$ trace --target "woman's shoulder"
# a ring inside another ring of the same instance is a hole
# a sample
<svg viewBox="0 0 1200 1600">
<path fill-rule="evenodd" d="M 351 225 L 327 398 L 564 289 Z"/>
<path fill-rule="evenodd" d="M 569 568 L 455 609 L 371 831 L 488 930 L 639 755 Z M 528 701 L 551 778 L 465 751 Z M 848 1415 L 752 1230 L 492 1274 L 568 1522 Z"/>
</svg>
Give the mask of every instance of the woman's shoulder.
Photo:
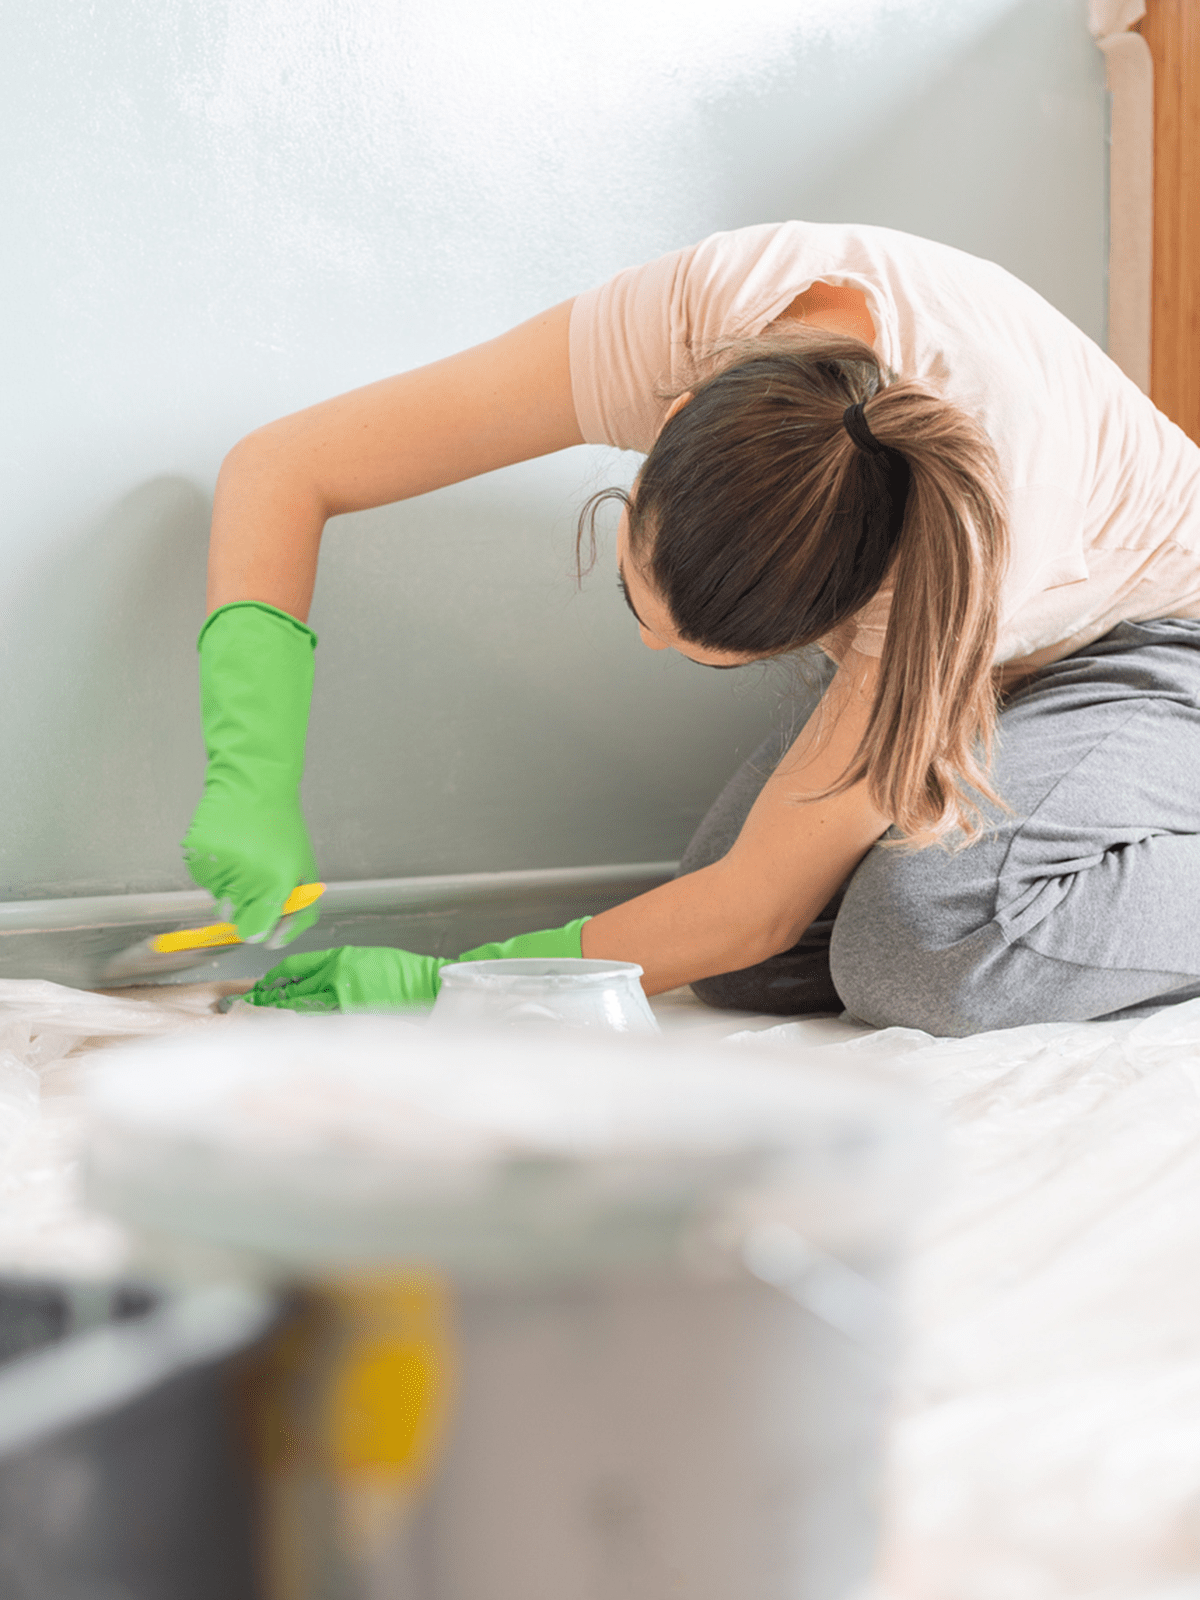
<svg viewBox="0 0 1200 1600">
<path fill-rule="evenodd" d="M 865 278 L 882 286 L 892 283 L 924 284 L 931 288 L 943 283 L 987 284 L 995 291 L 1010 285 L 1018 294 L 1031 295 L 1035 292 L 1000 264 L 939 241 L 875 224 L 816 222 L 792 219 L 713 233 L 694 243 L 620 272 L 611 282 L 644 284 L 661 305 L 668 295 L 688 294 L 694 307 L 702 306 L 706 294 L 727 298 L 731 310 L 739 310 L 749 319 L 765 313 L 774 297 L 797 282 L 806 285 L 830 275 Z"/>
<path fill-rule="evenodd" d="M 987 301 L 991 319 L 1036 321 L 1041 298 L 996 264 L 941 243 L 876 225 L 814 222 L 792 219 L 713 233 L 692 244 L 619 271 L 604 283 L 575 297 L 571 319 L 572 378 L 580 427 L 588 440 L 648 451 L 661 423 L 666 396 L 686 386 L 696 355 L 728 341 L 756 337 L 817 281 L 845 284 L 863 292 L 877 333 L 876 348 L 887 366 L 899 371 L 925 364 L 917 328 L 979 327 L 972 309 Z"/>
<path fill-rule="evenodd" d="M 818 279 L 833 274 L 857 282 L 869 254 L 862 237 L 873 230 L 787 220 L 714 233 L 692 244 L 617 272 L 604 283 L 577 296 L 571 314 L 571 370 L 578 417 L 585 439 L 646 452 L 655 438 L 668 395 L 685 385 L 695 353 L 728 341 L 757 335 Z"/>
<path fill-rule="evenodd" d="M 1002 268 L 948 245 L 877 225 L 814 222 L 790 219 L 711 233 L 698 241 L 618 271 L 604 283 L 578 297 L 601 306 L 606 300 L 662 314 L 673 306 L 700 317 L 708 306 L 720 306 L 726 315 L 740 316 L 742 332 L 756 317 L 767 316 L 782 294 L 807 286 L 829 272 L 883 278 L 911 263 L 949 275 L 973 276 L 978 273 L 1007 276 Z"/>
</svg>

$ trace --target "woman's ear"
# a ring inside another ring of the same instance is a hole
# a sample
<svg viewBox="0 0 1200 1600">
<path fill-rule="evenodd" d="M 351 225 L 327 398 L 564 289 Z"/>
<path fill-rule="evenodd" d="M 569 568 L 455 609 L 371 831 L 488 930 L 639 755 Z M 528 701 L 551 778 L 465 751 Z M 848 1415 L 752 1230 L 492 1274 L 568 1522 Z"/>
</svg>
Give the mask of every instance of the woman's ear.
<svg viewBox="0 0 1200 1600">
<path fill-rule="evenodd" d="M 677 396 L 670 404 L 663 419 L 663 426 L 673 418 L 677 412 L 693 398 L 693 392 L 689 390 Z"/>
</svg>

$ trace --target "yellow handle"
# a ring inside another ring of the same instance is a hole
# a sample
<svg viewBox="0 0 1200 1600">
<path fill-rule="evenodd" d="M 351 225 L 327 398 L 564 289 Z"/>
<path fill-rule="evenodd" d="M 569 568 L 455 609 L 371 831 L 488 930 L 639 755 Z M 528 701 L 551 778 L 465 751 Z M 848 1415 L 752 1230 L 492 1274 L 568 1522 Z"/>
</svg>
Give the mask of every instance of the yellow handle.
<svg viewBox="0 0 1200 1600">
<path fill-rule="evenodd" d="M 151 947 L 157 953 L 172 953 L 234 945 L 241 942 L 235 924 L 223 922 L 159 935 L 152 940 Z M 289 916 L 306 909 L 318 900 L 325 890 L 323 882 L 297 886 L 283 905 L 282 916 Z"/>
<path fill-rule="evenodd" d="M 283 906 L 282 916 L 292 915 L 306 909 L 318 900 L 325 891 L 325 884 L 319 882 L 299 886 L 294 889 Z"/>
</svg>

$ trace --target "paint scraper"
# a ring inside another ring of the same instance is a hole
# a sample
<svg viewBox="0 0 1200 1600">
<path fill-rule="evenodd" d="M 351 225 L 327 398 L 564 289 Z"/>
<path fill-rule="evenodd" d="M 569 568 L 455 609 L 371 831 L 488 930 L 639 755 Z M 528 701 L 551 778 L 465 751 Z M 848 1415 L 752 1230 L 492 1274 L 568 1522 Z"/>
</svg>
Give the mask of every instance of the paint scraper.
<svg viewBox="0 0 1200 1600">
<path fill-rule="evenodd" d="M 110 959 L 99 974 L 99 986 L 152 981 L 157 977 L 203 963 L 212 952 L 241 944 L 235 924 L 226 920 L 199 927 L 191 927 L 154 935 L 135 944 Z M 323 882 L 297 886 L 284 904 L 281 919 L 266 944 L 266 948 L 277 948 L 285 941 L 288 930 L 295 917 L 315 903 L 326 890 Z"/>
</svg>

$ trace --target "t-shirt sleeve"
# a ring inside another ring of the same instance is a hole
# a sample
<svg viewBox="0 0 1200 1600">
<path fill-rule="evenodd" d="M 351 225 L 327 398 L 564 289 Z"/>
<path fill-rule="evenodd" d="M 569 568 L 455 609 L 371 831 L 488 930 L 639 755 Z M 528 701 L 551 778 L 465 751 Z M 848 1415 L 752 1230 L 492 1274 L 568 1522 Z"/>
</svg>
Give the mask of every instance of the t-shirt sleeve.
<svg viewBox="0 0 1200 1600">
<path fill-rule="evenodd" d="M 661 396 L 672 388 L 674 346 L 687 346 L 686 316 L 681 316 L 682 284 L 689 251 L 679 251 L 640 267 L 625 269 L 604 285 L 576 296 L 570 318 L 570 363 L 573 397 L 581 433 L 585 441 L 648 453 L 656 437 L 666 403 Z"/>
<path fill-rule="evenodd" d="M 752 227 L 716 235 L 644 265 L 623 270 L 603 285 L 576 296 L 570 320 L 570 358 L 573 399 L 584 440 L 647 453 L 653 445 L 671 397 L 689 383 L 696 359 L 725 340 L 755 335 L 820 275 L 824 255 L 800 223 L 783 223 Z"/>
</svg>

